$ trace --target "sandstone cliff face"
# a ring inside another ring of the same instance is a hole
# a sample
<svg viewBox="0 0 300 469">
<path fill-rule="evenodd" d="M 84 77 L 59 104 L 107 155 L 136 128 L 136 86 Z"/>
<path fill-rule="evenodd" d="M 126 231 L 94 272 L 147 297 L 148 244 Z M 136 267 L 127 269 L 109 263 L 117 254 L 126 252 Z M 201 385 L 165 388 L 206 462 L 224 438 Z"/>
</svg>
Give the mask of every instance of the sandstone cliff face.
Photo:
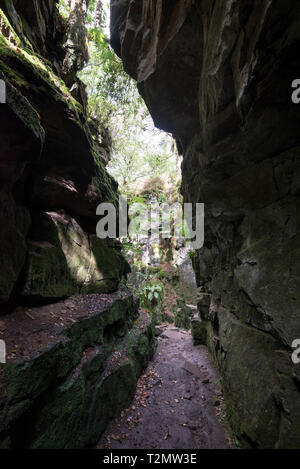
<svg viewBox="0 0 300 469">
<path fill-rule="evenodd" d="M 184 156 L 182 189 L 186 202 L 205 202 L 205 246 L 198 252 L 194 264 L 201 293 L 199 311 L 207 332 L 208 344 L 222 371 L 231 424 L 245 446 L 285 448 L 300 446 L 300 367 L 291 362 L 291 342 L 300 336 L 300 151 L 299 142 L 300 108 L 291 101 L 291 82 L 299 77 L 300 5 L 296 0 L 264 0 L 257 2 L 246 0 L 158 0 L 149 2 L 145 0 L 111 0 L 112 45 L 123 60 L 126 69 L 138 82 L 139 89 L 158 127 L 173 133 Z"/>
<path fill-rule="evenodd" d="M 98 136 L 97 123 L 88 119 L 86 112 L 86 99 L 84 87 L 76 77 L 77 71 L 82 68 L 87 58 L 85 23 L 86 10 L 88 2 L 71 1 L 72 10 L 68 21 L 61 18 L 57 10 L 57 0 L 25 2 L 7 0 L 1 3 L 0 18 L 0 79 L 5 80 L 7 95 L 6 104 L 0 104 L 0 222 L 1 226 L 0 243 L 0 304 L 5 313 L 8 306 L 38 299 L 42 301 L 65 297 L 76 293 L 107 292 L 115 291 L 124 272 L 125 262 L 113 243 L 109 244 L 95 237 L 97 205 L 104 201 L 114 202 L 117 198 L 117 186 L 105 169 L 109 147 L 109 138 L 104 130 Z"/>
</svg>

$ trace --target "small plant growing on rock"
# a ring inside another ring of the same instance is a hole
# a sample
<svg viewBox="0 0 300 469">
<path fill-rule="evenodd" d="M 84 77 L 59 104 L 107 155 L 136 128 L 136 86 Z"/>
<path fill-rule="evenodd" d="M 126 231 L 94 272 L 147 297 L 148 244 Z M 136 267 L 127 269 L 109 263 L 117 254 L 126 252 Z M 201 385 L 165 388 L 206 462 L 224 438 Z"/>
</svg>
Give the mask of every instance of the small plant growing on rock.
<svg viewBox="0 0 300 469">
<path fill-rule="evenodd" d="M 150 310 L 159 305 L 163 300 L 163 286 L 160 284 L 153 283 L 155 284 L 149 284 L 144 286 L 142 290 L 142 303 L 144 303 L 144 306 L 150 309 Z"/>
<path fill-rule="evenodd" d="M 191 259 L 195 258 L 196 254 L 196 251 L 192 250 L 188 252 L 188 255 L 190 259 Z"/>
</svg>

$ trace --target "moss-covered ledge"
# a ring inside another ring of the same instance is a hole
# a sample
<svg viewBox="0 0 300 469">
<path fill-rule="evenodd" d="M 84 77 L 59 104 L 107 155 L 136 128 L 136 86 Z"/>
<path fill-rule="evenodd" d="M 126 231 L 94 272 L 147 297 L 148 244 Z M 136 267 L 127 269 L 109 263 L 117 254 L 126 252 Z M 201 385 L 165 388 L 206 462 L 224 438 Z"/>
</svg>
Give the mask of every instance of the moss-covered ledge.
<svg viewBox="0 0 300 469">
<path fill-rule="evenodd" d="M 0 447 L 21 448 L 82 448 L 95 443 L 111 418 L 128 405 L 133 397 L 137 380 L 154 351 L 154 339 L 150 318 L 143 312 L 138 313 L 138 303 L 129 291 L 122 286 L 115 294 L 77 296 L 63 302 L 29 310 L 19 309 L 16 313 L 2 317 L 1 322 L 7 347 L 7 363 L 0 366 Z"/>
</svg>

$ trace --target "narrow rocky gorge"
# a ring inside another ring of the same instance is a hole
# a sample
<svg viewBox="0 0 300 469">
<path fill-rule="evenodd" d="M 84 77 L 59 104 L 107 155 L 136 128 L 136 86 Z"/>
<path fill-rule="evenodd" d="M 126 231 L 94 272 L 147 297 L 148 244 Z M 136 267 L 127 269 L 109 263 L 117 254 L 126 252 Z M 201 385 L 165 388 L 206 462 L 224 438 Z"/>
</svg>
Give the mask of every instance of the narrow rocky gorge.
<svg viewBox="0 0 300 469">
<path fill-rule="evenodd" d="M 5 102 L 0 105 L 0 341 L 6 344 L 6 363 L 0 363 L 0 448 L 127 448 L 229 448 L 231 441 L 216 417 L 214 382 L 221 380 L 229 425 L 241 448 L 300 448 L 300 365 L 292 362 L 292 342 L 300 337 L 300 152 L 299 145 L 300 107 L 291 100 L 293 80 L 299 78 L 300 4 L 295 0 L 111 0 L 111 46 L 123 62 L 125 70 L 134 79 L 157 127 L 173 135 L 183 160 L 181 190 L 184 202 L 205 203 L 205 239 L 203 247 L 193 252 L 192 261 L 199 293 L 196 317 L 191 320 L 192 334 L 168 326 L 157 340 L 152 320 L 128 287 L 129 265 L 118 240 L 96 237 L 97 205 L 110 201 L 118 210 L 119 186 L 107 171 L 112 145 L 109 131 L 89 114 L 85 87 L 77 75 L 89 59 L 86 29 L 89 0 L 70 0 L 68 22 L 58 12 L 58 0 L 1 0 L 0 5 L 0 81 L 5 83 Z M 139 383 L 145 383 L 149 397 L 146 407 L 124 439 L 128 429 L 127 419 L 136 420 Z M 171 272 L 160 272 L 166 281 Z"/>
</svg>

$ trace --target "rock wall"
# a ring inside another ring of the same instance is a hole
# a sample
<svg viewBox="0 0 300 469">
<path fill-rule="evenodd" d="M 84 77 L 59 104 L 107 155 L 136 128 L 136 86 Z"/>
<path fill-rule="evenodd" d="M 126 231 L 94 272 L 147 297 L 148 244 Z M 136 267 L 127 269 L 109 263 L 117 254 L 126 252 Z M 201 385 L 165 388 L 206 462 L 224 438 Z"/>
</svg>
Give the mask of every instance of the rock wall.
<svg viewBox="0 0 300 469">
<path fill-rule="evenodd" d="M 116 203 L 118 199 L 117 183 L 106 172 L 105 165 L 109 160 L 110 135 L 87 115 L 85 88 L 75 75 L 87 59 L 85 20 L 88 1 L 72 0 L 69 20 L 58 15 L 56 0 L 6 0 L 0 2 L 0 78 L 6 84 L 6 102 L 0 104 L 0 327 L 1 352 L 6 345 L 6 357 L 0 356 L 0 448 L 82 448 L 95 444 L 111 418 L 129 405 L 134 395 L 138 377 L 152 355 L 155 342 L 149 317 L 138 309 L 137 301 L 120 282 L 130 268 L 121 254 L 121 245 L 114 240 L 101 240 L 96 237 L 96 208 L 102 201 Z"/>
<path fill-rule="evenodd" d="M 102 294 L 78 295 L 69 300 L 52 305 L 27 309 L 20 309 L 11 314 L 2 316 L 1 329 L 6 342 L 7 352 L 7 363 L 0 368 L 0 448 L 63 449 L 72 449 L 83 448 L 96 444 L 109 421 L 130 404 L 135 392 L 137 380 L 154 352 L 154 341 L 150 318 L 143 312 L 138 313 L 138 302 L 125 287 L 120 287 L 118 291 L 112 294 Z"/>
<path fill-rule="evenodd" d="M 299 77 L 300 5 L 296 0 L 264 0 L 255 2 L 247 0 L 154 0 L 111 0 L 112 45 L 123 60 L 125 68 L 138 82 L 138 86 L 157 126 L 173 134 L 184 157 L 182 168 L 183 181 L 182 186 L 185 202 L 205 202 L 205 243 L 193 261 L 201 293 L 199 312 L 205 326 L 208 343 L 222 373 L 230 420 L 235 432 L 244 446 L 263 448 L 300 448 L 300 368 L 291 361 L 292 341 L 300 337 L 300 153 L 299 140 L 300 108 L 291 101 L 292 81 Z"/>
<path fill-rule="evenodd" d="M 0 17 L 0 78 L 6 82 L 6 103 L 0 105 L 0 260 L 1 264 L 0 281 L 0 303 L 3 313 L 16 305 L 35 301 L 44 302 L 66 297 L 76 293 L 114 292 L 127 267 L 116 243 L 99 240 L 95 235 L 97 205 L 104 201 L 114 203 L 117 199 L 117 184 L 108 174 L 105 169 L 109 153 L 110 138 L 105 129 L 99 129 L 99 124 L 87 117 L 85 88 L 75 75 L 82 68 L 87 58 L 85 22 L 87 2 L 72 1 L 69 19 L 63 19 L 57 11 L 57 1 L 49 0 L 28 2 L 6 0 L 1 2 Z"/>
</svg>

